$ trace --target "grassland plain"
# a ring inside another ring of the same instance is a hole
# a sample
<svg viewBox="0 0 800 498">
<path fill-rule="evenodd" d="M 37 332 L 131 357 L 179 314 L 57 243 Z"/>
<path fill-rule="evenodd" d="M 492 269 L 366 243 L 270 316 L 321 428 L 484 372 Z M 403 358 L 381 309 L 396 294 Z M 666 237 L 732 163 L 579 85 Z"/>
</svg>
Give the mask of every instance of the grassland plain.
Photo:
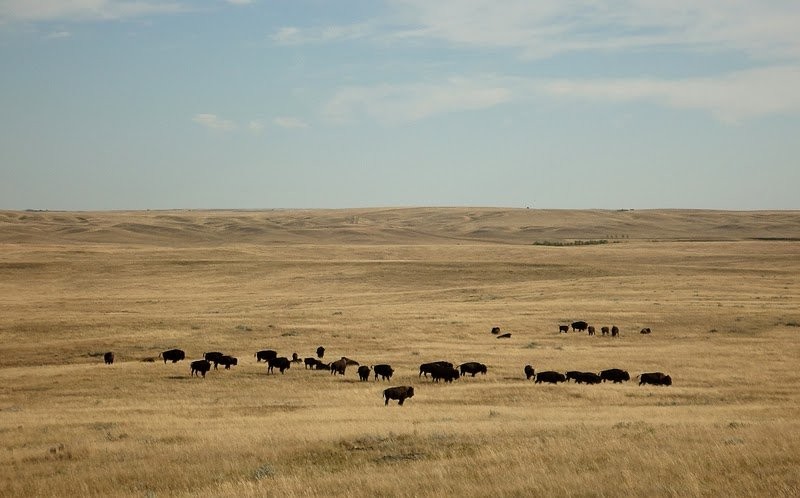
<svg viewBox="0 0 800 498">
<path fill-rule="evenodd" d="M 554 211 L 499 209 L 408 209 L 116 212 L 102 213 L 0 212 L 0 496 L 458 496 L 799 496 L 800 484 L 800 212 L 627 211 Z M 347 356 L 366 364 L 391 363 L 397 372 L 391 382 L 359 382 L 354 369 L 342 377 L 296 365 L 284 374 L 269 375 L 253 356 L 260 348 L 311 357 L 319 344 L 327 347 L 326 359 Z M 539 385 L 524 379 L 526 363 L 539 370 L 600 370 L 619 366 L 631 372 L 665 371 L 675 383 L 669 388 L 635 384 Z M 187 362 L 165 364 L 156 358 L 160 350 L 182 347 L 191 360 L 216 349 L 238 356 L 239 366 L 191 379 Z M 440 360 L 487 363 L 488 373 L 445 385 L 418 378 L 419 363 Z M 582 319 L 598 327 L 619 325 L 620 338 L 558 333 L 557 325 Z M 417 394 L 402 406 L 382 404 L 383 388 L 411 384 Z M 495 325 L 513 336 L 499 341 L 488 332 Z M 116 353 L 114 365 L 102 365 L 102 352 Z M 589 240 L 609 243 L 571 246 Z"/>
</svg>

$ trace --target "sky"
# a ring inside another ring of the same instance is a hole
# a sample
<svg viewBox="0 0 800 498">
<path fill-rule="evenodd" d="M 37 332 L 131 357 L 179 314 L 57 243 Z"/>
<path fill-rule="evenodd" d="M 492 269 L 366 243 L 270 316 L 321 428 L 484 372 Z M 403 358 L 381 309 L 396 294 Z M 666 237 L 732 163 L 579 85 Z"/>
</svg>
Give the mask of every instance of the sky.
<svg viewBox="0 0 800 498">
<path fill-rule="evenodd" d="M 0 0 L 0 209 L 90 210 L 328 208 L 434 206 L 528 207 L 538 209 L 800 209 L 800 2 L 793 0 L 339 0 Z"/>
</svg>

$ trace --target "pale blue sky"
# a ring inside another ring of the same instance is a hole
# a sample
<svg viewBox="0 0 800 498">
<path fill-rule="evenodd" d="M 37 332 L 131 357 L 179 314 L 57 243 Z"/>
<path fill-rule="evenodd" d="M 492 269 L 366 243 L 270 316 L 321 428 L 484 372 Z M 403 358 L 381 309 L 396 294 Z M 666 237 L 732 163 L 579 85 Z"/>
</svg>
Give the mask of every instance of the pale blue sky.
<svg viewBox="0 0 800 498">
<path fill-rule="evenodd" d="M 372 207 L 385 206 L 482 206 L 552 208 L 637 208 L 800 209 L 800 2 L 752 0 L 491 1 L 487 0 L 308 1 L 226 0 L 0 0 L 0 209 L 102 210 L 109 209 Z"/>
</svg>

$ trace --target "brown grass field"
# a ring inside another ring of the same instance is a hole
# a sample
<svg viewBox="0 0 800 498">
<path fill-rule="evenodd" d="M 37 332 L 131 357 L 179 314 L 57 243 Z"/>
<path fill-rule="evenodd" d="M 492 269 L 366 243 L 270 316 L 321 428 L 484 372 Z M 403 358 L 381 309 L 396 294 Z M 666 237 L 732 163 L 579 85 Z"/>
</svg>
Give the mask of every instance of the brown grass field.
<svg viewBox="0 0 800 498">
<path fill-rule="evenodd" d="M 0 212 L 0 496 L 600 496 L 799 496 L 800 484 L 800 212 L 632 211 L 554 211 L 515 209 L 415 208 L 411 209 L 95 212 Z M 269 375 L 253 354 L 262 348 L 312 357 L 317 346 L 327 347 L 326 360 L 347 356 L 364 364 L 391 363 L 397 372 L 391 382 L 359 382 L 354 367 L 341 377 L 295 365 L 284 374 Z M 660 370 L 672 376 L 672 387 L 639 386 L 635 378 L 625 384 L 535 384 L 522 374 L 526 363 L 541 371 L 625 369 L 632 375 Z M 489 373 L 438 385 L 418 376 L 419 363 L 437 360 L 485 362 Z M 239 366 L 191 378 L 188 362 L 214 349 L 239 357 Z M 558 325 L 581 319 L 597 327 L 619 325 L 619 338 L 558 333 Z M 413 385 L 417 394 L 403 405 L 384 406 L 381 390 L 394 385 Z M 155 357 L 175 346 L 187 351 L 187 361 L 164 364 Z M 495 325 L 513 337 L 499 341 L 489 331 Z M 116 363 L 103 365 L 104 351 L 115 351 Z"/>
</svg>

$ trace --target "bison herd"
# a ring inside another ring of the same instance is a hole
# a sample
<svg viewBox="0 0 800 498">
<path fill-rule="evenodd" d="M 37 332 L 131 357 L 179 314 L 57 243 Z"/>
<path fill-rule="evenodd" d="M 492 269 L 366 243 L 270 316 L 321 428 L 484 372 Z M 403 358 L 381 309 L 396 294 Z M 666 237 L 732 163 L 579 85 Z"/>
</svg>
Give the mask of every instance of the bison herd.
<svg viewBox="0 0 800 498">
<path fill-rule="evenodd" d="M 316 349 L 316 357 L 301 358 L 294 352 L 291 359 L 278 355 L 277 351 L 269 349 L 257 351 L 254 355 L 257 363 L 266 362 L 267 374 L 274 374 L 276 368 L 282 374 L 291 367 L 292 363 L 303 363 L 306 369 L 327 371 L 332 375 L 344 375 L 348 366 L 358 366 L 357 370 L 359 381 L 368 381 L 373 374 L 375 380 L 391 381 L 396 370 L 389 364 L 361 365 L 356 361 L 343 356 L 337 360 L 326 363 L 322 361 L 326 349 L 321 346 Z M 563 373 L 551 370 L 536 372 L 532 365 L 525 365 L 523 371 L 527 380 L 534 378 L 536 384 L 546 383 L 555 384 L 572 381 L 578 384 L 598 384 L 608 381 L 615 383 L 628 382 L 631 377 L 627 371 L 615 368 L 599 372 L 569 371 Z M 424 363 L 419 366 L 418 379 L 430 377 L 432 384 L 442 381 L 447 384 L 466 376 L 486 375 L 488 370 L 485 364 L 475 361 L 470 361 L 456 365 L 447 361 L 442 360 Z M 238 358 L 216 351 L 203 353 L 203 358 L 190 362 L 190 377 L 199 376 L 204 378 L 209 371 L 217 369 L 220 364 L 227 370 L 238 364 Z M 392 400 L 397 400 L 399 405 L 403 405 L 405 400 L 414 396 L 414 388 L 410 386 L 389 387 L 382 392 L 386 406 Z M 649 372 L 638 375 L 640 385 L 671 386 L 673 381 L 670 376 L 661 372 Z M 180 349 L 170 349 L 159 353 L 158 357 L 165 362 L 178 363 L 186 358 L 185 352 Z M 570 327 L 575 331 L 585 331 L 594 336 L 595 328 L 584 321 L 578 321 L 568 325 L 559 325 L 559 332 L 567 333 Z M 603 326 L 601 330 L 602 334 L 616 337 L 619 333 L 618 326 L 608 327 Z M 105 364 L 114 364 L 114 352 L 108 352 L 103 355 Z M 498 327 L 493 327 L 491 333 L 499 337 L 503 337 Z M 650 333 L 650 328 L 641 330 L 642 335 Z"/>
</svg>

